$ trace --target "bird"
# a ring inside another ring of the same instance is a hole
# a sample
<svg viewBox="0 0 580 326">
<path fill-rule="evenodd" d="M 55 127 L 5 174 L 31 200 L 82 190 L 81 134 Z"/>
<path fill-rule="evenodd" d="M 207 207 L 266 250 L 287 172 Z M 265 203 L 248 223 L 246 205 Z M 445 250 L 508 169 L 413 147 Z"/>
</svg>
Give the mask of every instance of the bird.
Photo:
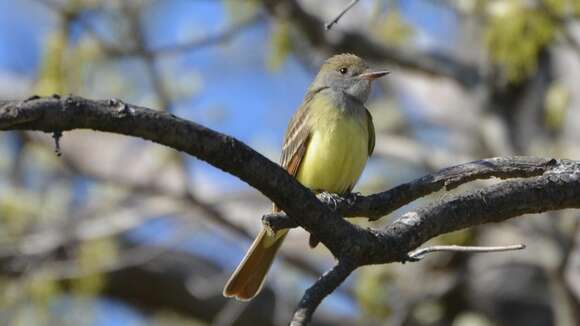
<svg viewBox="0 0 580 326">
<path fill-rule="evenodd" d="M 303 185 L 316 193 L 326 192 L 344 195 L 350 193 L 357 182 L 375 145 L 375 132 L 371 114 L 364 105 L 369 96 L 372 81 L 387 74 L 385 70 L 372 71 L 363 59 L 354 54 L 346 53 L 335 55 L 326 60 L 307 91 L 302 103 L 291 119 L 285 134 L 280 163 L 283 168 Z M 244 301 L 252 299 L 259 293 L 276 254 L 287 234 L 289 229 L 279 230 L 273 234 L 262 227 L 248 251 L 225 285 L 222 295 Z M 313 248 L 319 242 L 311 235 L 310 244 Z M 272 212 L 280 212 L 279 208 L 274 203 Z"/>
</svg>

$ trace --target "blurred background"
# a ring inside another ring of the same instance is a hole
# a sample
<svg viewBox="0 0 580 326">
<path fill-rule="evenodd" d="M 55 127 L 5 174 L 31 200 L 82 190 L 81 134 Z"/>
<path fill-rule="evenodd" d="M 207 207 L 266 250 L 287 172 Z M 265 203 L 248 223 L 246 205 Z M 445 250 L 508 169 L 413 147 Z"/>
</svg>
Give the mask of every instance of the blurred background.
<svg viewBox="0 0 580 326">
<path fill-rule="evenodd" d="M 580 159 L 580 0 L 362 0 L 329 32 L 322 27 L 350 1 L 214 0 L 0 0 L 0 99 L 21 99 L 33 95 L 74 94 L 97 99 L 113 98 L 174 113 L 240 139 L 277 162 L 286 125 L 322 61 L 334 53 L 352 52 L 368 60 L 373 68 L 388 68 L 392 74 L 376 83 L 369 105 L 377 129 L 377 147 L 356 190 L 364 194 L 381 191 L 445 167 L 491 156 L 526 155 Z M 34 132 L 0 132 L 0 325 L 286 325 L 304 290 L 334 262 L 324 245 L 308 251 L 305 231 L 292 230 L 260 296 L 246 304 L 222 298 L 222 286 L 260 228 L 260 216 L 270 210 L 269 200 L 239 180 L 189 156 L 140 139 L 88 131 L 64 132 L 61 157 L 56 156 L 51 135 Z M 325 301 L 314 316 L 313 325 L 580 325 L 580 218 L 575 210 L 536 215 L 441 236 L 431 243 L 493 245 L 528 244 L 525 251 L 493 254 L 433 254 L 420 263 L 362 267 Z M 353 222 L 380 228 L 400 213 L 449 195 L 440 191 L 372 224 L 357 219 Z M 461 186 L 459 192 L 495 181 Z"/>
</svg>

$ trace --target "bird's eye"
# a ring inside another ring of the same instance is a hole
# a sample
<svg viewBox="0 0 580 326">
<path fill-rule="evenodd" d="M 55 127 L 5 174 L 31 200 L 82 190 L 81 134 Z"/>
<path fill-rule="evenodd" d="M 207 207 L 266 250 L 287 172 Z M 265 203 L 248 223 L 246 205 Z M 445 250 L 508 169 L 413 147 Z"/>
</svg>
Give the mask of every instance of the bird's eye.
<svg viewBox="0 0 580 326">
<path fill-rule="evenodd" d="M 339 72 L 344 75 L 345 74 L 349 71 L 348 70 L 346 67 L 343 67 L 339 69 Z"/>
</svg>

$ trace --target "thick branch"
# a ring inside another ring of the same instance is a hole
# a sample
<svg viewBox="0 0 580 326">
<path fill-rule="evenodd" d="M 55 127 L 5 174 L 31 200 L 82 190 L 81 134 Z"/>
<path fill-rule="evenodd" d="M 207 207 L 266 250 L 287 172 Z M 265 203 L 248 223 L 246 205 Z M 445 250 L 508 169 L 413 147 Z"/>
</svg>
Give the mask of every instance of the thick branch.
<svg viewBox="0 0 580 326">
<path fill-rule="evenodd" d="M 131 105 L 114 100 L 94 101 L 77 97 L 67 97 L 62 99 L 56 98 L 45 98 L 21 101 L 0 102 L 0 130 L 22 129 L 29 130 L 39 130 L 47 132 L 64 131 L 75 129 L 91 129 L 134 136 L 159 143 L 193 155 L 221 169 L 239 177 L 264 193 L 286 209 L 290 204 L 291 200 L 278 194 L 280 188 L 292 188 L 297 192 L 292 194 L 320 207 L 313 195 L 288 175 L 277 165 L 237 140 L 194 123 L 178 118 L 171 114 Z M 262 173 L 273 178 L 262 178 Z"/>
<path fill-rule="evenodd" d="M 327 209 L 310 191 L 302 186 L 284 170 L 276 164 L 253 150 L 245 144 L 231 137 L 209 129 L 195 123 L 181 119 L 171 114 L 132 105 L 116 100 L 91 100 L 72 96 L 64 98 L 33 98 L 26 101 L 0 101 L 0 130 L 38 130 L 47 132 L 64 131 L 75 129 L 90 129 L 140 137 L 188 153 L 238 177 L 260 191 L 298 221 L 307 231 L 320 230 L 316 235 L 331 251 L 335 256 L 341 256 L 342 246 L 331 243 L 332 238 L 338 235 L 345 237 L 352 232 L 355 227 Z M 325 231 L 324 225 L 331 220 L 335 220 L 337 229 Z"/>
<path fill-rule="evenodd" d="M 384 192 L 366 197 L 360 197 L 352 205 L 359 210 L 353 209 L 346 215 L 360 215 L 375 219 L 379 218 L 417 199 L 438 191 L 442 189 L 450 190 L 469 182 L 480 179 L 499 178 L 503 179 L 512 178 L 524 178 L 541 175 L 553 168 L 558 167 L 559 161 L 552 159 L 525 157 L 498 157 L 475 161 L 450 167 L 401 185 Z"/>
<path fill-rule="evenodd" d="M 270 198 L 301 226 L 321 240 L 339 260 L 337 267 L 323 277 L 307 292 L 296 314 L 298 321 L 306 322 L 323 298 L 332 291 L 358 266 L 408 260 L 408 253 L 430 239 L 441 234 L 484 223 L 499 222 L 519 215 L 559 209 L 580 207 L 580 163 L 575 161 L 526 158 L 498 158 L 478 161 L 446 169 L 385 192 L 370 196 L 348 196 L 344 198 L 325 197 L 326 206 L 277 165 L 235 139 L 166 113 L 126 104 L 116 100 L 94 101 L 77 97 L 57 98 L 34 98 L 27 101 L 0 101 L 0 130 L 21 129 L 55 132 L 83 128 L 112 132 L 144 138 L 188 153 L 240 178 Z M 481 189 L 450 197 L 404 215 L 383 230 L 367 230 L 351 224 L 340 217 L 338 213 L 376 217 L 383 215 L 415 199 L 445 187 L 449 189 L 469 181 L 493 176 L 503 178 L 525 178 L 529 179 L 507 181 Z M 337 205 L 338 211 L 332 212 L 328 208 Z"/>
<path fill-rule="evenodd" d="M 426 176 L 408 184 L 397 187 L 383 193 L 366 197 L 358 196 L 354 204 L 347 198 L 338 198 L 336 201 L 342 213 L 363 212 L 371 212 L 366 205 L 358 206 L 363 201 L 368 201 L 388 209 L 393 207 L 390 201 L 394 198 L 417 198 L 446 186 L 453 188 L 464 182 L 494 176 L 506 178 L 511 176 L 515 178 L 543 174 L 529 179 L 507 181 L 484 188 L 449 197 L 417 210 L 403 215 L 385 229 L 380 231 L 370 230 L 367 234 L 363 232 L 345 239 L 336 238 L 335 241 L 342 242 L 346 247 L 352 241 L 351 252 L 345 254 L 349 257 L 360 257 L 359 264 L 376 264 L 408 260 L 407 253 L 429 240 L 442 234 L 485 223 L 498 222 L 524 214 L 545 212 L 551 210 L 580 207 L 580 163 L 575 161 L 526 158 L 513 158 L 513 164 L 508 163 L 510 159 L 497 158 L 480 162 L 496 161 L 501 163 L 495 168 L 490 164 L 485 164 L 480 169 L 475 162 L 446 169 L 435 174 Z M 284 214 L 264 216 L 265 224 L 276 230 L 278 226 L 293 227 Z M 329 221 L 325 227 L 332 230 L 334 221 Z M 462 171 L 465 167 L 465 173 L 457 174 L 451 171 Z M 378 198 L 386 201 L 381 202 Z"/>
<path fill-rule="evenodd" d="M 580 208 L 580 162 L 570 162 L 562 165 L 559 169 L 538 177 L 522 180 L 513 180 L 507 181 L 481 189 L 454 196 L 403 215 L 383 230 L 377 233 L 377 237 L 382 246 L 375 248 L 376 252 L 369 254 L 369 263 L 384 263 L 402 260 L 401 253 L 411 251 L 432 238 L 442 234 L 481 224 L 499 222 L 525 214 L 536 213 L 567 208 Z"/>
<path fill-rule="evenodd" d="M 352 194 L 345 197 L 334 196 L 330 198 L 326 196 L 319 196 L 319 199 L 330 207 L 339 212 L 341 216 L 352 217 L 367 217 L 371 220 L 376 220 L 413 201 L 442 189 L 450 190 L 469 182 L 480 179 L 499 178 L 503 179 L 512 178 L 523 178 L 541 175 L 549 171 L 561 169 L 563 165 L 575 163 L 571 161 L 528 157 L 499 157 L 475 161 L 443 169 L 433 174 L 427 175 L 383 192 L 367 196 Z M 288 221 L 288 217 L 283 212 L 264 216 L 264 223 L 274 229 L 297 227 L 296 222 Z"/>
<path fill-rule="evenodd" d="M 357 258 L 355 266 L 386 263 L 398 261 L 414 261 L 416 257 L 410 257 L 407 253 L 433 237 L 467 227 L 490 222 L 498 222 L 527 213 L 538 213 L 548 210 L 566 208 L 580 208 L 580 163 L 563 164 L 559 170 L 545 175 L 527 180 L 508 181 L 476 191 L 468 192 L 403 215 L 382 231 L 370 231 L 376 237 L 365 244 L 367 237 L 355 235 L 348 239 L 335 239 L 343 242 L 353 251 L 344 254 L 348 257 Z M 345 268 L 338 272 L 340 264 L 328 273 L 328 278 L 322 277 L 305 294 L 294 316 L 292 325 L 305 325 L 322 299 L 336 288 L 352 271 Z M 516 247 L 493 248 L 510 251 Z M 352 240 L 356 245 L 348 245 Z M 332 224 L 326 227 L 332 228 Z"/>
</svg>

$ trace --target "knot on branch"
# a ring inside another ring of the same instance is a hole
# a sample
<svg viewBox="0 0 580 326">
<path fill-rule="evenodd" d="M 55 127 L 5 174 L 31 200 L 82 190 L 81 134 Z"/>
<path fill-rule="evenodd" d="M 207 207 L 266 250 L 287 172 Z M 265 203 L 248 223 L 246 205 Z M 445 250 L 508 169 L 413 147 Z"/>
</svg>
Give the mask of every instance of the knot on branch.
<svg viewBox="0 0 580 326">
<path fill-rule="evenodd" d="M 111 98 L 113 99 L 109 99 L 107 103 L 111 108 L 115 110 L 115 117 L 120 118 L 124 118 L 126 117 L 134 114 L 134 110 L 131 107 L 131 106 L 121 100 L 116 98 Z"/>
<path fill-rule="evenodd" d="M 561 160 L 551 159 L 550 162 L 550 169 L 545 173 L 551 175 L 561 175 L 565 174 L 570 175 L 580 175 L 580 163 L 577 161 L 566 159 L 559 159 Z"/>
<path fill-rule="evenodd" d="M 60 141 L 62 137 L 62 131 L 58 130 L 56 130 L 55 132 L 54 130 L 52 137 L 54 141 L 55 146 L 55 150 L 54 151 L 59 158 L 62 154 L 60 145 Z"/>
<path fill-rule="evenodd" d="M 271 235 L 283 229 L 288 229 L 295 228 L 299 226 L 297 222 L 293 219 L 282 212 L 272 213 L 266 214 L 262 216 L 262 223 L 267 232 Z"/>
<path fill-rule="evenodd" d="M 62 104 L 62 109 L 64 112 L 76 109 L 80 107 L 81 107 L 81 105 L 77 99 L 74 96 L 70 95 L 68 96 L 66 96 L 63 103 Z"/>
</svg>

